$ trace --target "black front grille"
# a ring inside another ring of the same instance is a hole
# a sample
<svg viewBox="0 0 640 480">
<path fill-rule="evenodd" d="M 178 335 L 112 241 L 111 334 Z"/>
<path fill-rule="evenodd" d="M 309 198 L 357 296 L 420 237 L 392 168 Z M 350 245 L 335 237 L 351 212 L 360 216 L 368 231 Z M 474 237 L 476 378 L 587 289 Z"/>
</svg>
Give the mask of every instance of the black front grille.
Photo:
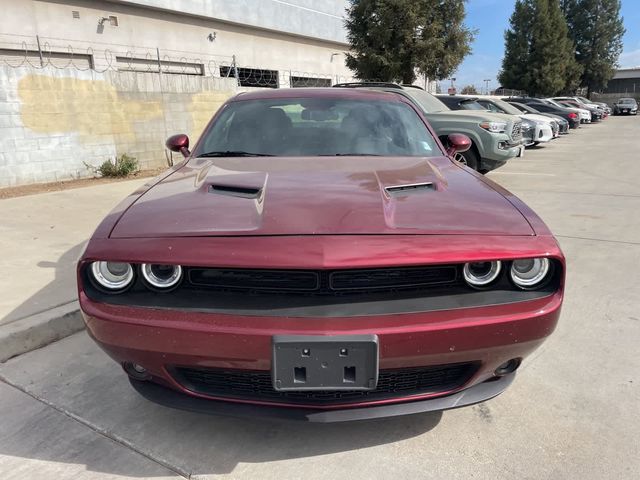
<svg viewBox="0 0 640 480">
<path fill-rule="evenodd" d="M 455 282 L 457 271 L 455 267 L 443 266 L 444 267 L 414 268 L 394 268 L 382 269 L 348 270 L 332 272 L 329 276 L 329 285 L 332 290 L 355 290 L 385 288 L 401 288 L 430 285 Z"/>
<path fill-rule="evenodd" d="M 204 268 L 203 269 L 191 268 L 189 272 L 189 280 L 193 285 L 226 288 L 256 290 L 310 291 L 318 289 L 320 286 L 318 273 L 313 271 L 279 270 L 226 269 Z"/>
<path fill-rule="evenodd" d="M 213 268 L 188 268 L 188 280 L 193 286 L 223 289 L 291 293 L 299 292 L 303 293 L 330 294 L 350 292 L 394 290 L 452 284 L 458 279 L 458 267 L 451 265 L 443 266 L 407 267 L 337 270 L 333 271 L 305 270 L 247 269 Z"/>
<path fill-rule="evenodd" d="M 175 367 L 172 371 L 176 380 L 186 388 L 196 393 L 225 398 L 296 404 L 316 405 L 339 404 L 362 402 L 424 394 L 443 392 L 455 389 L 465 384 L 477 369 L 477 364 L 471 362 L 445 365 L 380 371 L 378 384 L 375 390 L 367 391 L 318 391 L 296 392 L 279 392 L 273 389 L 270 372 L 254 371 Z"/>
</svg>

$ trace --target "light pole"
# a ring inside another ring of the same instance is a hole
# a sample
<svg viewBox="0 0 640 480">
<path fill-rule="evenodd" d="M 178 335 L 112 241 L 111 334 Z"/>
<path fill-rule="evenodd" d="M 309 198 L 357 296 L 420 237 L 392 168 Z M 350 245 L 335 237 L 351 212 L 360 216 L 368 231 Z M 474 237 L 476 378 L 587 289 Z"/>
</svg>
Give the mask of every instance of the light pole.
<svg viewBox="0 0 640 480">
<path fill-rule="evenodd" d="M 451 95 L 453 95 L 457 92 L 456 91 L 454 83 L 456 80 L 456 78 L 454 77 L 450 77 L 451 85 L 452 86 L 448 89 L 448 93 Z"/>
</svg>

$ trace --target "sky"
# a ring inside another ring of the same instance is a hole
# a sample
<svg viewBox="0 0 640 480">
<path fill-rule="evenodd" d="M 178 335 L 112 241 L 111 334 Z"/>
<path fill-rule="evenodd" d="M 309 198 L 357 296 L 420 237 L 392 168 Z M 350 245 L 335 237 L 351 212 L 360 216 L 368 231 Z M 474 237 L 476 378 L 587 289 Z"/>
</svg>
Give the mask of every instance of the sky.
<svg viewBox="0 0 640 480">
<path fill-rule="evenodd" d="M 501 65 L 502 58 L 504 51 L 504 31 L 507 30 L 509 18 L 513 12 L 514 0 L 468 0 L 466 7 L 467 12 L 466 23 L 468 27 L 478 30 L 476 38 L 472 46 L 472 52 L 463 62 L 454 76 L 456 80 L 455 84 L 460 89 L 466 85 L 472 84 L 483 91 L 485 87 L 484 79 L 490 79 L 489 88 L 494 89 L 499 85 L 496 77 Z M 626 30 L 623 40 L 624 46 L 619 62 L 622 68 L 640 66 L 640 0 L 622 0 L 622 14 Z M 444 86 L 448 86 L 448 81 L 443 81 Z"/>
</svg>

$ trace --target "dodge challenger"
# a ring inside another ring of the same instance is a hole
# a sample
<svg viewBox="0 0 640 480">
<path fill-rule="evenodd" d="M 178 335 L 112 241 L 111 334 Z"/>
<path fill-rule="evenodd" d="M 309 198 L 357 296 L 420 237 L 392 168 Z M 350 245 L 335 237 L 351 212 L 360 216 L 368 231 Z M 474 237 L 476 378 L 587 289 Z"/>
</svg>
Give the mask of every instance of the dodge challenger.
<svg viewBox="0 0 640 480">
<path fill-rule="evenodd" d="M 79 260 L 77 271 L 79 300 L 89 334 L 126 372 L 133 387 L 146 398 L 172 407 L 215 414 L 248 415 L 319 422 L 337 422 L 449 409 L 485 401 L 503 392 L 512 382 L 524 359 L 543 343 L 556 326 L 562 305 L 565 262 L 558 244 L 541 219 L 513 194 L 452 159 L 471 145 L 466 136 L 452 133 L 442 144 L 422 114 L 408 99 L 385 91 L 319 88 L 258 91 L 239 94 L 220 107 L 192 150 L 184 133 L 167 139 L 167 148 L 184 156 L 182 162 L 130 195 L 100 223 Z"/>
</svg>

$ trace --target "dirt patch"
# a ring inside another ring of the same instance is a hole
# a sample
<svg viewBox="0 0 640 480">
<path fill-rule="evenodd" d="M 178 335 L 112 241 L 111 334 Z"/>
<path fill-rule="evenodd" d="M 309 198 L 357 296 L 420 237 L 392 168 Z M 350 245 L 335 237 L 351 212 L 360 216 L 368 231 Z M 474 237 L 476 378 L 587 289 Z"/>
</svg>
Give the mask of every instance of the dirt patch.
<svg viewBox="0 0 640 480">
<path fill-rule="evenodd" d="M 45 183 L 33 184 L 11 187 L 0 188 L 0 199 L 4 199 L 30 195 L 85 187 L 108 183 L 112 183 L 141 178 L 153 177 L 163 172 L 167 167 L 155 168 L 157 169 L 142 170 L 133 175 L 127 177 L 117 178 L 102 177 L 94 178 L 85 178 Z"/>
</svg>

